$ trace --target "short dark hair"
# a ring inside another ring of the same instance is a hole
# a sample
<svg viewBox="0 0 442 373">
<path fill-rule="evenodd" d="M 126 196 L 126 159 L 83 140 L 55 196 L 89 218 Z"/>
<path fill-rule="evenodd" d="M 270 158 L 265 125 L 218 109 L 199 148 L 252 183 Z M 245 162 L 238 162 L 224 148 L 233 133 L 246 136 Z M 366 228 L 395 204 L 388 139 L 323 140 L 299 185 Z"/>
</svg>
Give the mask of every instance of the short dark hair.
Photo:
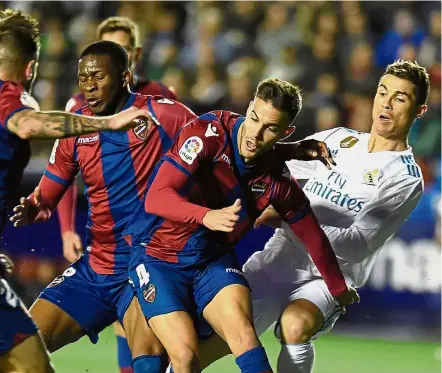
<svg viewBox="0 0 442 373">
<path fill-rule="evenodd" d="M 300 88 L 284 80 L 270 78 L 262 81 L 259 83 L 254 96 L 271 103 L 273 107 L 289 114 L 292 123 L 302 108 L 302 97 Z"/>
<path fill-rule="evenodd" d="M 417 92 L 416 98 L 418 105 L 422 105 L 426 104 L 429 95 L 430 89 L 430 78 L 426 68 L 420 65 L 415 61 L 405 60 L 401 60 L 399 59 L 387 66 L 383 76 L 388 75 L 392 75 L 397 77 L 403 79 L 407 80 L 411 82 L 416 86 Z"/>
<path fill-rule="evenodd" d="M 115 16 L 114 17 L 110 17 L 101 22 L 97 28 L 97 38 L 101 40 L 103 35 L 103 34 L 112 32 L 121 31 L 126 32 L 129 36 L 132 49 L 139 46 L 139 28 L 137 24 L 128 18 Z"/>
<path fill-rule="evenodd" d="M 93 55 L 107 56 L 110 57 L 113 66 L 115 66 L 119 71 L 123 72 L 129 69 L 129 62 L 128 55 L 124 48 L 118 44 L 111 41 L 97 41 L 87 46 L 81 54 L 80 59 L 86 56 Z"/>
<path fill-rule="evenodd" d="M 0 12 L 0 50 L 2 51 L 0 59 L 0 64 L 7 64 L 9 68 L 21 68 L 30 61 L 34 59 L 38 60 L 40 48 L 40 35 L 39 26 L 37 20 L 19 10 L 6 9 Z"/>
</svg>

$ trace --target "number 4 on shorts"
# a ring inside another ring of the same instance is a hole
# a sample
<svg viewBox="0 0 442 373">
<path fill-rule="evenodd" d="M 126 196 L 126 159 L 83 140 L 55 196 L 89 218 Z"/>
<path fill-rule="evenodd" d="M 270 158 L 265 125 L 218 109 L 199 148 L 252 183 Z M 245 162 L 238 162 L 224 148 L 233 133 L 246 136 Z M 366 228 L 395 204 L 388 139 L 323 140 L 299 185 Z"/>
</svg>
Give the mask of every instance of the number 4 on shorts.
<svg viewBox="0 0 442 373">
<path fill-rule="evenodd" d="M 141 264 L 136 267 L 136 272 L 138 276 L 140 284 L 140 288 L 141 288 L 148 284 L 150 279 L 150 276 L 146 269 L 144 264 Z"/>
</svg>

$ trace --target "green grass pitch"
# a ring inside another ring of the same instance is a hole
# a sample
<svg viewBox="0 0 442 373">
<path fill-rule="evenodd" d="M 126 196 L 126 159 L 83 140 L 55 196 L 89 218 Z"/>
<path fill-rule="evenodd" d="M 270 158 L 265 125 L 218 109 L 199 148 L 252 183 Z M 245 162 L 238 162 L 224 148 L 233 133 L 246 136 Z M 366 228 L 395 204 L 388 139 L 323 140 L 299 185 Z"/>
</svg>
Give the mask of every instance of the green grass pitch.
<svg viewBox="0 0 442 373">
<path fill-rule="evenodd" d="M 437 373 L 441 372 L 440 361 L 440 344 L 427 342 L 404 342 L 354 338 L 329 334 L 322 337 L 315 342 L 317 355 L 314 373 Z M 53 355 L 53 359 L 57 373 L 118 373 L 116 358 L 116 344 L 111 327 L 100 334 L 100 342 L 95 346 L 90 343 L 88 339 L 83 338 L 78 342 L 66 347 Z M 234 373 L 239 372 L 231 355 L 214 364 L 204 372 L 211 373 Z M 269 330 L 262 338 L 273 367 L 275 366 L 279 350 L 279 345 Z"/>
</svg>

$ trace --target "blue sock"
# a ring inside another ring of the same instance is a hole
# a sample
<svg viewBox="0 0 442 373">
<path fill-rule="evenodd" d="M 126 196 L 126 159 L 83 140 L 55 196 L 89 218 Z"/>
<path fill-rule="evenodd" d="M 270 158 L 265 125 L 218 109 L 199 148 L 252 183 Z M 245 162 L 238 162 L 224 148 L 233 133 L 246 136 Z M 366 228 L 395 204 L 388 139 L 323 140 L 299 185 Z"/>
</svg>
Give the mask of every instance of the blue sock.
<svg viewBox="0 0 442 373">
<path fill-rule="evenodd" d="M 252 349 L 244 353 L 236 358 L 236 363 L 240 369 L 242 373 L 273 373 L 271 368 L 265 351 L 263 347 L 259 346 Z"/>
<path fill-rule="evenodd" d="M 165 356 L 157 355 L 142 355 L 137 357 L 132 360 L 132 367 L 135 373 L 164 373 L 167 368 L 168 364 L 168 360 Z"/>
<path fill-rule="evenodd" d="M 120 371 L 120 372 L 124 373 L 128 373 L 132 371 L 131 365 L 132 359 L 131 353 L 127 342 L 127 339 L 121 336 L 117 336 L 117 343 L 118 363 Z"/>
</svg>

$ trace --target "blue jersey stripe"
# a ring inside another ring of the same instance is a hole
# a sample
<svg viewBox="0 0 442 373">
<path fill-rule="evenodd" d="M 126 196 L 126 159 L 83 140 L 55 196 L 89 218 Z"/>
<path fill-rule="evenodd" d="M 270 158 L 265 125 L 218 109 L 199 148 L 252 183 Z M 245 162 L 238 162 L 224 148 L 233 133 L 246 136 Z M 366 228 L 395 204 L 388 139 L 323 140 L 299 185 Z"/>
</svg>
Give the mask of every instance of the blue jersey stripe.
<svg viewBox="0 0 442 373">
<path fill-rule="evenodd" d="M 238 132 L 241 125 L 244 121 L 245 117 L 242 116 L 238 118 L 233 127 L 232 140 L 232 146 L 233 144 L 235 162 L 234 163 L 238 171 L 241 178 L 242 178 L 249 172 L 252 167 L 251 166 L 247 166 L 243 158 L 241 157 L 239 149 L 237 143 Z"/>
<path fill-rule="evenodd" d="M 288 224 L 294 223 L 306 216 L 309 213 L 310 209 L 310 205 L 302 210 L 297 212 L 291 219 L 286 221 Z"/>
<path fill-rule="evenodd" d="M 211 113 L 206 113 L 202 115 L 197 119 L 201 120 L 208 121 L 220 121 L 218 117 L 215 114 Z"/>
<path fill-rule="evenodd" d="M 188 176 L 191 176 L 191 173 L 176 161 L 168 156 L 164 156 L 163 159 L 165 161 L 167 161 L 177 168 L 179 170 L 184 173 Z"/>
<path fill-rule="evenodd" d="M 107 191 L 109 208 L 114 221 L 114 239 L 117 244 L 116 253 L 114 260 L 115 269 L 121 268 L 127 265 L 126 261 L 123 262 L 125 256 L 118 255 L 118 243 L 122 243 L 123 239 L 120 233 L 126 222 L 130 217 L 130 212 L 133 207 L 140 203 L 138 195 L 135 170 L 129 146 L 129 140 L 128 133 L 121 132 L 119 139 L 120 143 L 115 143 L 107 140 L 104 136 L 100 136 L 101 152 L 101 161 L 104 179 Z"/>
<path fill-rule="evenodd" d="M 137 96 L 136 94 L 131 92 L 129 98 L 126 103 L 122 110 L 123 112 L 123 110 L 127 109 L 132 106 L 135 101 Z"/>
<path fill-rule="evenodd" d="M 45 176 L 54 181 L 62 185 L 66 186 L 70 184 L 70 181 L 57 176 L 54 174 L 47 170 L 45 170 L 44 173 Z"/>
</svg>

